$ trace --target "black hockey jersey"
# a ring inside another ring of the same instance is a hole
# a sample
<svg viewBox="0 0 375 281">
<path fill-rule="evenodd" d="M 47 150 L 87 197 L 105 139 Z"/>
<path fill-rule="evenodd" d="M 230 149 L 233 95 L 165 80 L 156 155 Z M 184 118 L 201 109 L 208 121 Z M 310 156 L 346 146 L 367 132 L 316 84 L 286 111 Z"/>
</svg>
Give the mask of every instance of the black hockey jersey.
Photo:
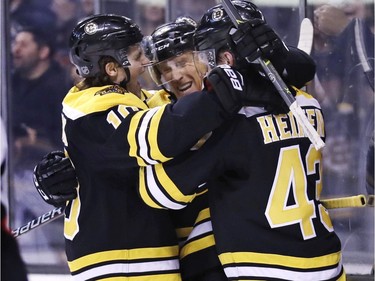
<svg viewBox="0 0 375 281">
<path fill-rule="evenodd" d="M 189 278 L 189 280 L 194 280 L 193 278 L 211 270 L 223 270 L 217 254 L 215 246 L 215 242 L 212 229 L 212 224 L 210 215 L 207 189 L 205 189 L 195 196 L 195 199 L 184 208 L 180 210 L 171 210 L 171 214 L 174 226 L 176 227 L 177 235 L 179 239 L 180 251 L 180 257 L 181 273 L 183 280 Z"/>
<path fill-rule="evenodd" d="M 163 105 L 151 109 L 146 102 L 116 86 L 105 86 L 80 91 L 74 86 L 63 101 L 63 139 L 66 150 L 76 170 L 79 182 L 78 195 L 66 208 L 64 233 L 66 240 L 66 252 L 70 269 L 74 280 L 89 280 L 125 278 L 121 280 L 180 280 L 179 269 L 179 251 L 177 238 L 168 211 L 152 209 L 143 203 L 138 193 L 138 166 L 162 162 L 194 145 L 201 136 L 218 126 L 224 119 L 222 109 L 211 97 L 203 93 L 194 94 L 182 99 L 174 105 Z M 198 127 L 194 125 L 204 117 L 206 125 Z M 145 98 L 151 97 L 144 90 Z M 152 103 L 153 97 L 147 102 Z"/>
<path fill-rule="evenodd" d="M 340 241 L 334 231 L 328 212 L 319 201 L 322 185 L 321 152 L 316 150 L 290 112 L 286 114 L 273 115 L 258 107 L 244 107 L 236 117 L 217 129 L 199 150 L 186 153 L 166 163 L 141 168 L 140 183 L 144 201 L 150 205 L 162 208 L 182 207 L 187 204 L 185 198 L 198 192 L 195 187 L 205 185 L 209 191 L 209 203 L 214 236 L 219 257 L 227 276 L 232 280 L 346 280 L 341 259 L 341 248 Z M 323 117 L 319 103 L 308 94 L 298 91 L 297 100 L 320 135 L 324 138 L 325 134 Z"/>
</svg>

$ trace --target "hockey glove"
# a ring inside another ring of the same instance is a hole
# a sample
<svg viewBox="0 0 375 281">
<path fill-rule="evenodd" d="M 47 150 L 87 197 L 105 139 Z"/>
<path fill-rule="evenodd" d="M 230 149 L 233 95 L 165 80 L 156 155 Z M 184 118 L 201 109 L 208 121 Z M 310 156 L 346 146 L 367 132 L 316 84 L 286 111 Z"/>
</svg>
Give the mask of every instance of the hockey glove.
<svg viewBox="0 0 375 281">
<path fill-rule="evenodd" d="M 270 26 L 260 19 L 255 18 L 240 24 L 235 32 L 231 35 L 233 47 L 233 51 L 241 58 L 246 58 L 247 62 L 252 62 L 261 57 L 271 59 L 275 53 L 281 53 L 289 51 L 281 39 Z"/>
<path fill-rule="evenodd" d="M 214 93 L 217 98 L 227 113 L 232 114 L 237 112 L 244 106 L 252 106 L 263 107 L 271 113 L 285 113 L 290 111 L 273 85 L 270 81 L 262 78 L 258 73 L 252 72 L 244 72 L 243 75 L 237 70 L 228 65 L 220 65 L 213 69 L 208 75 L 205 81 L 205 86 L 209 93 Z"/>
<path fill-rule="evenodd" d="M 212 69 L 204 81 L 206 90 L 210 93 L 213 93 L 217 98 L 224 109 L 227 113 L 232 114 L 238 112 L 242 105 L 242 100 L 245 95 L 245 91 L 243 77 L 237 70 L 228 65 L 220 65 Z"/>
<path fill-rule="evenodd" d="M 64 206 L 67 201 L 74 199 L 77 195 L 77 190 L 78 182 L 74 168 L 68 157 L 67 159 L 62 151 L 53 151 L 44 156 L 42 160 L 35 166 L 33 176 L 34 184 L 44 201 L 56 207 Z"/>
</svg>

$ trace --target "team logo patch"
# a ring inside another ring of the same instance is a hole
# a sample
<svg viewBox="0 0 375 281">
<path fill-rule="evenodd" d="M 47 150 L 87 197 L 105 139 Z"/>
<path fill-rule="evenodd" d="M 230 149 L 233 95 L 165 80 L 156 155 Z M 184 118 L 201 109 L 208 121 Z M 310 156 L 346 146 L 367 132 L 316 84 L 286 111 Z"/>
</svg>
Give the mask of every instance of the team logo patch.
<svg viewBox="0 0 375 281">
<path fill-rule="evenodd" d="M 86 24 L 84 28 L 85 33 L 89 35 L 95 34 L 98 30 L 98 27 L 96 23 L 91 22 L 91 23 Z"/>
<path fill-rule="evenodd" d="M 106 88 L 102 90 L 97 92 L 94 94 L 95 96 L 98 95 L 102 96 L 103 95 L 115 93 L 119 94 L 123 94 L 127 91 L 121 87 L 117 85 L 113 85 L 111 86 Z"/>
<path fill-rule="evenodd" d="M 222 9 L 218 8 L 213 10 L 211 16 L 212 14 L 212 20 L 215 21 L 220 21 L 222 18 L 224 14 Z"/>
</svg>

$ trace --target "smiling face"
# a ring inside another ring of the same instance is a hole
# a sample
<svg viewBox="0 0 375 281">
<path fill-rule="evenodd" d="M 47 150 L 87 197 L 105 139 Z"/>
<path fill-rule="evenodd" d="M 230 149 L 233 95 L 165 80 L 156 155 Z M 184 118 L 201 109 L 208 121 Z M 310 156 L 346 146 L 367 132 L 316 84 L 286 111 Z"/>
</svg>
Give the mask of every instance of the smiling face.
<svg viewBox="0 0 375 281">
<path fill-rule="evenodd" d="M 200 90 L 202 89 L 202 82 L 203 76 L 201 71 L 198 71 L 198 68 L 203 68 L 199 64 L 199 62 L 194 61 L 194 56 L 192 51 L 188 51 L 180 55 L 168 60 L 162 62 L 157 65 L 157 68 L 161 75 L 161 79 L 164 85 L 168 86 L 168 89 L 172 91 L 176 96 L 178 98 Z"/>
</svg>

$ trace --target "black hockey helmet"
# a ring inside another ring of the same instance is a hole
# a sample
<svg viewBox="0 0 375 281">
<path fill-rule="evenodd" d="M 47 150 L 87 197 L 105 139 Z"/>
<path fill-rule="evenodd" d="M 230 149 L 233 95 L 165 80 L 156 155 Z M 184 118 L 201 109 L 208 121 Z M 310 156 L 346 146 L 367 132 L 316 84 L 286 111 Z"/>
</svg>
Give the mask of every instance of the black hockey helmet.
<svg viewBox="0 0 375 281">
<path fill-rule="evenodd" d="M 235 27 L 225 10 L 222 3 L 211 8 L 203 15 L 197 28 L 194 37 L 195 49 L 198 50 L 214 49 L 216 54 L 222 49 L 225 48 L 231 50 L 230 37 L 231 29 Z M 255 18 L 265 20 L 263 15 L 256 5 L 250 2 L 241 0 L 234 0 L 232 2 L 241 16 L 243 20 L 249 20 Z"/>
<path fill-rule="evenodd" d="M 100 14 L 88 17 L 79 22 L 73 30 L 70 39 L 70 60 L 76 67 L 79 75 L 83 77 L 92 77 L 99 72 L 99 61 L 102 56 L 112 56 L 122 67 L 131 66 L 127 56 L 127 51 L 128 47 L 142 41 L 143 35 L 139 27 L 128 18 L 123 16 L 108 14 Z"/>
<path fill-rule="evenodd" d="M 149 51 L 147 55 L 152 62 L 159 62 L 176 56 L 186 51 L 194 51 L 194 44 L 193 37 L 197 24 L 192 18 L 184 16 L 178 18 L 173 22 L 167 23 L 157 27 L 148 39 L 150 40 L 149 47 Z"/>
</svg>

